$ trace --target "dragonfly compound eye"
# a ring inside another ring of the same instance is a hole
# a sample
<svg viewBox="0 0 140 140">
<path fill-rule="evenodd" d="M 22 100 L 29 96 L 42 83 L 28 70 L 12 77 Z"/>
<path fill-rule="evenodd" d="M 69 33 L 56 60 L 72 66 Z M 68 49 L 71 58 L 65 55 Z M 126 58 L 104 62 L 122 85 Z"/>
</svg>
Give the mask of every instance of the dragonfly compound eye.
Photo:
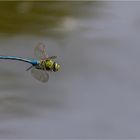
<svg viewBox="0 0 140 140">
<path fill-rule="evenodd" d="M 60 69 L 60 65 L 56 63 L 54 63 L 54 72 L 58 71 Z"/>
</svg>

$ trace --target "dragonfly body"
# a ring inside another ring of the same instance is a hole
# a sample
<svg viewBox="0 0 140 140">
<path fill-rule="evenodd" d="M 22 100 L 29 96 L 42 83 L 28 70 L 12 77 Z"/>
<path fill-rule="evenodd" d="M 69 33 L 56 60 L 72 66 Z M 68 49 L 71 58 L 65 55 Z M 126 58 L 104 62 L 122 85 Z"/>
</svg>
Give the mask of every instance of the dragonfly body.
<svg viewBox="0 0 140 140">
<path fill-rule="evenodd" d="M 44 70 L 51 71 L 55 72 L 59 70 L 60 66 L 54 61 L 50 59 L 46 60 L 42 60 L 39 62 L 40 63 L 35 66 L 38 70 L 39 69 Z"/>
<path fill-rule="evenodd" d="M 11 56 L 0 56 L 0 59 L 4 59 L 15 60 L 24 62 L 29 63 L 32 65 L 26 70 L 30 70 L 31 68 L 31 73 L 35 79 L 36 79 L 42 82 L 47 82 L 49 78 L 48 71 L 52 71 L 55 72 L 59 70 L 60 69 L 60 65 L 56 63 L 53 59 L 54 59 L 57 57 L 55 56 L 48 57 L 46 53 L 44 44 L 40 43 L 35 49 L 35 54 L 38 59 L 39 60 L 33 59 L 26 59 L 21 57 Z"/>
</svg>

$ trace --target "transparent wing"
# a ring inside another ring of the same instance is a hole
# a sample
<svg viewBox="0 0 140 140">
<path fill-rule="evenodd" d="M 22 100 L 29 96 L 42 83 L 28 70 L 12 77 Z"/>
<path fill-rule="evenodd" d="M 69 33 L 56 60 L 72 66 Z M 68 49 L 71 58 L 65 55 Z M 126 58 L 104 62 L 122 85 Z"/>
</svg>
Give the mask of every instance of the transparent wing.
<svg viewBox="0 0 140 140">
<path fill-rule="evenodd" d="M 39 43 L 35 48 L 34 53 L 35 53 L 35 57 L 40 60 L 41 58 L 41 60 L 45 60 L 49 57 L 48 56 L 45 49 L 45 45 L 43 43 Z"/>
<path fill-rule="evenodd" d="M 47 71 L 38 69 L 34 67 L 32 67 L 31 72 L 32 76 L 36 79 L 44 83 L 48 81 L 49 79 L 49 73 L 48 75 Z"/>
</svg>

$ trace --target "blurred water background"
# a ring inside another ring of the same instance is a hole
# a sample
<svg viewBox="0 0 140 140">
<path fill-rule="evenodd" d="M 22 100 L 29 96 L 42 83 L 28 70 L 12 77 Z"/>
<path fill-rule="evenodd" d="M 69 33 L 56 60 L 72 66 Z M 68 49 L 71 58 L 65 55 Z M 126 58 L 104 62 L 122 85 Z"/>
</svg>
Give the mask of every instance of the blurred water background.
<svg viewBox="0 0 140 140">
<path fill-rule="evenodd" d="M 0 2 L 0 54 L 5 55 L 14 55 L 29 58 L 34 58 L 34 47 L 40 42 L 46 44 L 48 55 L 58 55 L 57 62 L 61 64 L 61 71 L 56 73 L 50 73 L 50 78 L 48 84 L 43 84 L 33 78 L 30 73 L 25 71 L 29 66 L 29 64 L 14 61 L 0 60 L 0 138 L 36 138 L 40 139 L 53 138 L 139 138 L 140 136 L 140 59 L 140 2 L 63 2 L 28 2 L 22 1 L 20 2 Z"/>
</svg>

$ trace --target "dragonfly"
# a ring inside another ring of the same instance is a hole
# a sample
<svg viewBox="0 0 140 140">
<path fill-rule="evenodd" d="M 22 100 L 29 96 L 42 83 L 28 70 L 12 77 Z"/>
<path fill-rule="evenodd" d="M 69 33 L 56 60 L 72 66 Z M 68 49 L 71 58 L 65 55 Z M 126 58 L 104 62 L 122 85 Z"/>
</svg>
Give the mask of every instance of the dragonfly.
<svg viewBox="0 0 140 140">
<path fill-rule="evenodd" d="M 26 59 L 21 57 L 13 56 L 2 56 L 1 54 L 0 59 L 4 59 L 15 60 L 25 62 L 31 64 L 31 66 L 25 71 L 31 71 L 31 75 L 36 79 L 43 83 L 48 82 L 49 78 L 49 73 L 47 72 L 56 72 L 60 69 L 60 65 L 56 62 L 53 60 L 57 58 L 57 56 L 51 56 L 49 57 L 46 51 L 45 46 L 43 43 L 39 43 L 35 48 L 34 50 L 34 54 L 36 58 L 37 59 Z"/>
</svg>

